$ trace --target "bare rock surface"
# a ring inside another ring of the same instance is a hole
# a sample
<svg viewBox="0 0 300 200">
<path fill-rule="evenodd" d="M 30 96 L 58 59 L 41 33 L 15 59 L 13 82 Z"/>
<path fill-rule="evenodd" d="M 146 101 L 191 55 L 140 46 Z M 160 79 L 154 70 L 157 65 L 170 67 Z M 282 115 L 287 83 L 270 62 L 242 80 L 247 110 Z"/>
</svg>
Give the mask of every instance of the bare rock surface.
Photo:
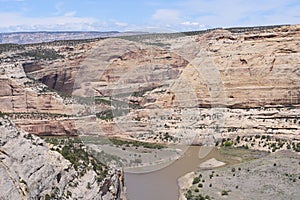
<svg viewBox="0 0 300 200">
<path fill-rule="evenodd" d="M 183 188 L 182 189 L 181 191 L 180 189 L 179 200 L 183 200 L 187 199 L 185 197 L 185 192 L 184 188 L 188 188 L 192 186 L 193 179 L 195 175 L 195 173 L 193 172 L 189 172 L 191 173 L 188 173 L 178 179 L 178 182 L 179 188 Z"/>
<path fill-rule="evenodd" d="M 225 163 L 217 160 L 214 158 L 212 158 L 208 160 L 203 163 L 201 163 L 199 167 L 202 169 L 210 169 L 220 167 L 225 165 Z"/>
<path fill-rule="evenodd" d="M 15 126 L 11 121 L 1 118 L 0 123 L 1 123 L 0 130 L 1 135 L 0 140 L 0 173 L 1 177 L 0 186 L 0 199 L 44 199 L 47 195 L 52 198 L 73 199 L 108 199 L 104 196 L 110 196 L 110 199 L 118 199 L 121 193 L 119 176 L 115 168 L 111 168 L 106 178 L 99 184 L 96 181 L 97 174 L 93 170 L 89 169 L 83 176 L 78 174 L 69 161 L 64 158 L 60 153 L 49 148 L 47 143 L 37 137 L 15 128 Z M 109 190 L 104 189 L 108 186 Z"/>
</svg>

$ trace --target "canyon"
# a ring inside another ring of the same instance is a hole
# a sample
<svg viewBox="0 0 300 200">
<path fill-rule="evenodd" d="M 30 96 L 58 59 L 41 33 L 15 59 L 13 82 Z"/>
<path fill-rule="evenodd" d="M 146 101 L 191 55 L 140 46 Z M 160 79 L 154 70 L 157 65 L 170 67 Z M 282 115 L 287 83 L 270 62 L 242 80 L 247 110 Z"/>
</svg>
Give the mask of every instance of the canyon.
<svg viewBox="0 0 300 200">
<path fill-rule="evenodd" d="M 23 152 L 30 148 L 35 153 L 43 154 L 47 158 L 36 161 L 42 165 L 49 160 L 59 159 L 63 161 L 56 167 L 50 165 L 47 170 L 60 172 L 69 167 L 71 171 L 65 172 L 64 181 L 58 188 L 65 195 L 70 191 L 76 198 L 80 198 L 80 194 L 63 187 L 77 173 L 66 159 L 50 149 L 43 140 L 48 137 L 101 137 L 116 138 L 122 141 L 135 141 L 153 144 L 172 145 L 202 145 L 219 147 L 227 144 L 234 147 L 277 153 L 283 150 L 299 152 L 300 128 L 300 25 L 290 25 L 260 28 L 217 29 L 201 32 L 166 34 L 148 34 L 79 40 L 69 40 L 30 44 L 0 44 L 0 108 L 3 124 L 14 124 L 1 131 L 1 162 L 3 166 L 1 171 L 23 198 L 27 196 L 33 197 L 39 193 L 46 195 L 54 184 L 54 177 L 50 177 L 52 182 L 43 189 L 26 191 L 26 185 L 31 184 L 30 179 L 20 178 L 7 172 L 12 159 L 6 149 L 24 141 Z M 88 179 L 98 173 L 90 169 L 84 177 L 76 177 L 86 184 Z M 120 185 L 117 176 L 117 167 L 112 167 L 110 175 L 116 184 Z M 88 149 L 99 151 L 109 147 L 94 148 L 93 144 L 85 143 Z M 95 186 L 89 195 L 102 196 Z M 27 133 L 35 135 L 31 140 L 22 139 Z M 109 193 L 107 199 L 118 198 L 114 192 Z M 27 174 L 28 170 L 19 168 L 15 170 Z M 44 145 L 33 146 L 33 141 Z M 31 157 L 26 159 L 30 162 L 37 158 Z M 8 143 L 11 134 L 13 145 Z M 87 191 L 81 184 L 80 191 Z M 105 180 L 97 186 L 106 185 Z M 16 158 L 18 165 L 21 158 Z M 142 162 L 146 160 L 141 154 Z M 160 159 L 155 157 L 153 163 Z M 25 180 L 27 184 L 22 183 L 21 179 Z M 147 148 L 140 150 L 147 152 Z"/>
</svg>

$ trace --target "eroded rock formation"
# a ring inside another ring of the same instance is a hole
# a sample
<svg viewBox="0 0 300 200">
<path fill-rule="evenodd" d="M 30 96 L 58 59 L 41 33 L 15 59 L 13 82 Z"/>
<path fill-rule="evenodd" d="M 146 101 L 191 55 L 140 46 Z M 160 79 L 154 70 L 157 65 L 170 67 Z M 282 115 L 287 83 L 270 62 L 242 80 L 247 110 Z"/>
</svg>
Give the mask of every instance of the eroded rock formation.
<svg viewBox="0 0 300 200">
<path fill-rule="evenodd" d="M 121 193 L 120 189 L 121 185 L 119 172 L 114 168 L 110 168 L 107 174 L 100 183 L 97 179 L 98 175 L 91 167 L 81 175 L 74 167 L 69 160 L 65 159 L 60 153 L 54 150 L 44 141 L 38 137 L 29 134 L 17 128 L 10 120 L 6 119 L 0 118 L 0 174 L 1 178 L 0 185 L 1 192 L 0 199 L 47 199 L 51 198 L 68 199 L 97 199 L 101 200 L 116 199 L 120 199 Z"/>
</svg>

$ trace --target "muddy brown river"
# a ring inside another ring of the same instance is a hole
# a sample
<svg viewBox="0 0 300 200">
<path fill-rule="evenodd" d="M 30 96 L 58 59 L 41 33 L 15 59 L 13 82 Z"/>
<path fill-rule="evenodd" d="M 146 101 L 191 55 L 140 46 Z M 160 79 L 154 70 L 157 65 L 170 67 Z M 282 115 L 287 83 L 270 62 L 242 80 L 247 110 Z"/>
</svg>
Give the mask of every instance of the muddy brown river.
<svg viewBox="0 0 300 200">
<path fill-rule="evenodd" d="M 218 160 L 225 160 L 215 147 L 205 156 L 200 160 L 199 155 L 200 146 L 190 146 L 187 150 L 182 157 L 168 166 L 164 168 L 150 173 L 140 174 L 129 173 L 125 173 L 125 183 L 127 190 L 127 196 L 129 200 L 177 200 L 179 197 L 179 189 L 177 183 L 177 179 L 182 176 L 189 172 L 197 170 L 199 164 L 211 158 L 215 158 Z"/>
</svg>

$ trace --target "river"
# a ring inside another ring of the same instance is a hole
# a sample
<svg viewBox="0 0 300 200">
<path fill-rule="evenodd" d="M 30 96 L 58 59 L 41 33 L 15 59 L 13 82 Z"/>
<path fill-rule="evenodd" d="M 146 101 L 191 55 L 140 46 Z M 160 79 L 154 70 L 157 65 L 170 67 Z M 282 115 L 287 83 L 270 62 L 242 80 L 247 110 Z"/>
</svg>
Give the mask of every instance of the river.
<svg viewBox="0 0 300 200">
<path fill-rule="evenodd" d="M 177 179 L 182 176 L 189 172 L 197 170 L 199 164 L 211 158 L 225 160 L 215 147 L 208 151 L 207 148 L 203 151 L 207 151 L 207 155 L 201 155 L 203 156 L 200 160 L 199 155 L 200 146 L 190 146 L 186 151 L 182 157 L 168 166 L 162 169 L 149 173 L 140 174 L 130 173 L 125 173 L 125 183 L 127 190 L 127 195 L 129 200 L 177 200 L 179 196 L 179 189 L 177 183 Z"/>
</svg>

